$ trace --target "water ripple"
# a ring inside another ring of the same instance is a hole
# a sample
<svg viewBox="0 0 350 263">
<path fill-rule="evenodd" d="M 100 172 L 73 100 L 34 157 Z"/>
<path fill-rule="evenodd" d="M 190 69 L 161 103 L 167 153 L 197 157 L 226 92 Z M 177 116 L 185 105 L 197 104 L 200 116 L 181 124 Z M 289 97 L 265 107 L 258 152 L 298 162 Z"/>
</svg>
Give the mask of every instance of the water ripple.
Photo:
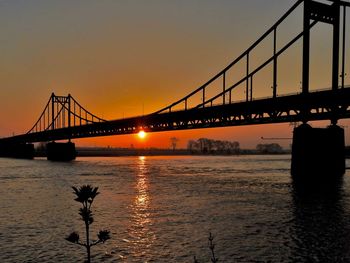
<svg viewBox="0 0 350 263">
<path fill-rule="evenodd" d="M 207 235 L 210 231 L 215 235 L 216 252 L 221 262 L 350 262 L 350 223 L 348 219 L 350 214 L 350 182 L 348 173 L 345 177 L 343 189 L 335 196 L 314 196 L 310 198 L 300 198 L 293 189 L 289 173 L 290 156 L 209 156 L 80 158 L 74 163 L 51 163 L 42 159 L 32 161 L 22 160 L 0 159 L 0 212 L 0 262 L 12 263 L 23 262 L 81 262 L 85 255 L 83 250 L 65 241 L 64 237 L 73 230 L 84 231 L 78 213 L 79 205 L 74 201 L 71 186 L 89 183 L 99 187 L 100 192 L 94 204 L 95 221 L 91 232 L 94 237 L 99 229 L 110 229 L 113 238 L 102 245 L 93 248 L 93 262 L 191 262 L 195 254 L 200 262 L 209 262 Z"/>
</svg>

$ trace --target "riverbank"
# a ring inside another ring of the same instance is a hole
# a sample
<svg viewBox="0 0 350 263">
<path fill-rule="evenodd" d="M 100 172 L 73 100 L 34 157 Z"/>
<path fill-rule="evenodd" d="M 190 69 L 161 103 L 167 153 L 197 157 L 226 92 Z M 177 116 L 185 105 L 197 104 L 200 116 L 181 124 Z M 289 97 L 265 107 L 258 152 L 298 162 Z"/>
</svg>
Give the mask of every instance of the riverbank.
<svg viewBox="0 0 350 263">
<path fill-rule="evenodd" d="M 149 148 L 119 148 L 97 147 L 77 147 L 76 149 L 78 157 L 107 157 L 130 156 L 183 156 L 187 155 L 210 156 L 219 156 L 242 155 L 259 155 L 282 154 L 290 154 L 290 151 L 286 150 L 279 152 L 260 152 L 254 149 L 242 149 L 237 152 L 220 152 L 216 151 L 208 152 L 203 153 L 198 151 L 191 151 L 187 149 L 177 149 L 173 150 L 171 149 Z M 45 150 L 37 150 L 35 156 L 38 157 L 42 157 L 46 156 Z"/>
</svg>

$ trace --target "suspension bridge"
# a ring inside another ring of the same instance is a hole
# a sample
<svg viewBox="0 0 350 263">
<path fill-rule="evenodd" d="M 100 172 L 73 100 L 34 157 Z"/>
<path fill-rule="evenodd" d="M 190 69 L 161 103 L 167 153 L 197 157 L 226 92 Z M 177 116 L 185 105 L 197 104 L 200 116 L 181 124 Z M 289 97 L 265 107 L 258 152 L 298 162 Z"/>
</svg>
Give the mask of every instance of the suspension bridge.
<svg viewBox="0 0 350 263">
<path fill-rule="evenodd" d="M 142 116 L 113 120 L 105 120 L 95 115 L 79 104 L 77 100 L 70 95 L 66 96 L 56 96 L 53 92 L 42 113 L 31 129 L 27 133 L 0 139 L 0 156 L 20 156 L 21 149 L 32 148 L 31 144 L 35 142 L 51 142 L 80 138 L 137 133 L 141 130 L 152 132 L 244 125 L 291 122 L 302 122 L 305 126 L 309 121 L 322 120 L 329 120 L 334 127 L 339 119 L 350 118 L 350 86 L 345 83 L 346 69 L 346 12 L 350 4 L 349 0 L 328 0 L 321 2 L 314 0 L 298 0 L 281 18 L 239 56 L 205 83 L 187 95 L 171 104 L 153 113 Z M 333 33 L 329 36 L 332 41 L 332 62 L 331 87 L 327 89 L 310 90 L 310 33 L 317 23 L 323 23 L 331 25 Z M 302 42 L 302 72 L 301 91 L 286 95 L 278 94 L 283 87 L 278 86 L 278 64 L 280 57 L 298 42 Z M 296 34 L 282 46 L 277 45 L 281 26 L 299 7 L 303 8 L 303 26 L 302 31 Z M 257 98 L 253 95 L 259 90 L 259 83 L 255 83 L 254 79 L 258 73 L 271 67 L 271 94 L 266 94 L 266 98 Z M 270 44 L 272 52 L 268 59 L 253 68 L 251 55 L 260 44 L 268 39 L 272 40 Z M 244 63 L 245 72 L 243 77 L 234 83 L 228 81 L 228 75 L 233 74 L 238 65 Z M 221 86 L 221 91 L 213 96 L 208 96 L 212 87 Z M 244 91 L 244 100 L 237 100 L 237 90 Z M 64 149 L 58 150 L 58 155 L 64 155 Z M 297 156 L 305 156 L 299 152 Z M 74 159 L 74 154 L 68 158 Z M 198 104 L 198 97 L 201 98 Z"/>
</svg>

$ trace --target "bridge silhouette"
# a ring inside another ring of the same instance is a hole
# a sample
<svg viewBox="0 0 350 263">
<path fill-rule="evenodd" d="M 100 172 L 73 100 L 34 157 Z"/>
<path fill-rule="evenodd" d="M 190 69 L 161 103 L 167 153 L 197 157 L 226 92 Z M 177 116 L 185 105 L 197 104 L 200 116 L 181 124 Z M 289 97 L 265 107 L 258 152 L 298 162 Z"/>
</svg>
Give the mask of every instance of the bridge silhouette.
<svg viewBox="0 0 350 263">
<path fill-rule="evenodd" d="M 290 122 L 301 122 L 305 124 L 310 121 L 319 120 L 330 120 L 334 126 L 339 119 L 350 118 L 350 86 L 345 84 L 346 30 L 346 10 L 350 5 L 350 1 L 336 0 L 330 0 L 321 2 L 310 0 L 298 0 L 282 17 L 248 48 L 244 52 L 218 73 L 202 85 L 181 99 L 153 113 L 142 116 L 113 120 L 105 120 L 91 113 L 77 102 L 71 95 L 65 96 L 57 96 L 53 93 L 37 121 L 27 133 L 0 139 L 0 147 L 7 150 L 2 152 L 2 156 L 14 145 L 19 145 L 37 142 L 50 142 L 60 140 L 68 140 L 79 138 L 137 133 L 141 130 L 152 132 L 245 125 Z M 310 32 L 317 23 L 325 23 L 331 25 L 333 30 L 332 39 L 332 86 L 327 89 L 321 89 L 310 91 Z M 278 87 L 278 63 L 280 56 L 301 40 L 302 42 L 302 90 L 293 94 L 278 95 L 278 91 L 283 88 Z M 277 43 L 280 25 L 303 4 L 303 30 L 290 39 L 284 46 L 278 47 Z M 254 95 L 258 89 L 253 77 L 263 70 L 272 66 L 271 78 L 272 82 L 271 94 L 266 94 L 267 98 L 255 98 Z M 270 57 L 258 66 L 252 68 L 251 54 L 261 43 L 272 38 L 272 53 Z M 228 81 L 228 75 L 241 63 L 245 63 L 245 74 L 241 79 L 233 83 Z M 243 86 L 245 100 L 237 101 L 236 89 Z M 208 98 L 209 91 L 219 85 L 222 90 L 217 94 Z M 190 106 L 199 96 L 202 100 L 194 106 Z"/>
</svg>

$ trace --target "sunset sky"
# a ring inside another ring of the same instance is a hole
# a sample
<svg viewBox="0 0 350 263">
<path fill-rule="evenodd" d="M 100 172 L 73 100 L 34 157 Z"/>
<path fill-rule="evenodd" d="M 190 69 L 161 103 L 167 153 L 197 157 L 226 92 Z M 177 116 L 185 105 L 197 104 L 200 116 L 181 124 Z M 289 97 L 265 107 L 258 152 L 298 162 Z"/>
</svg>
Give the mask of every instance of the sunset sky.
<svg viewBox="0 0 350 263">
<path fill-rule="evenodd" d="M 39 116 L 52 91 L 59 95 L 65 95 L 69 93 L 91 112 L 105 119 L 116 119 L 151 113 L 181 98 L 205 82 L 237 57 L 294 4 L 293 0 L 96 0 L 0 0 L 0 137 L 27 132 Z M 170 147 L 169 137 L 179 137 L 179 147 L 185 147 L 188 140 L 203 137 L 239 141 L 242 148 L 254 148 L 257 143 L 277 142 L 287 147 L 292 141 L 262 141 L 260 137 L 292 137 L 292 127 L 288 124 L 253 126 L 148 134 L 143 140 L 134 135 L 76 140 L 77 145 L 127 147 L 132 144 L 136 147 Z M 312 34 L 311 89 L 325 88 L 331 86 L 331 27 L 326 25 L 317 25 Z M 280 58 L 278 86 L 279 94 L 300 92 L 301 70 L 301 41 L 294 48 Z M 302 29 L 301 6 L 278 31 L 278 48 Z M 271 96 L 272 76 L 271 70 L 266 70 L 255 78 L 255 97 Z M 272 37 L 253 54 L 251 69 L 272 55 Z M 346 83 L 350 85 L 350 56 L 347 54 Z M 350 145 L 350 121 L 341 121 L 346 128 L 347 142 Z M 241 68 L 227 78 L 232 81 L 238 79 Z M 350 31 L 348 27 L 347 50 L 350 55 Z M 238 90 L 235 95 L 237 100 L 246 96 Z M 313 124 L 318 127 L 326 126 L 328 122 Z M 211 95 L 216 92 L 214 86 Z"/>
</svg>

